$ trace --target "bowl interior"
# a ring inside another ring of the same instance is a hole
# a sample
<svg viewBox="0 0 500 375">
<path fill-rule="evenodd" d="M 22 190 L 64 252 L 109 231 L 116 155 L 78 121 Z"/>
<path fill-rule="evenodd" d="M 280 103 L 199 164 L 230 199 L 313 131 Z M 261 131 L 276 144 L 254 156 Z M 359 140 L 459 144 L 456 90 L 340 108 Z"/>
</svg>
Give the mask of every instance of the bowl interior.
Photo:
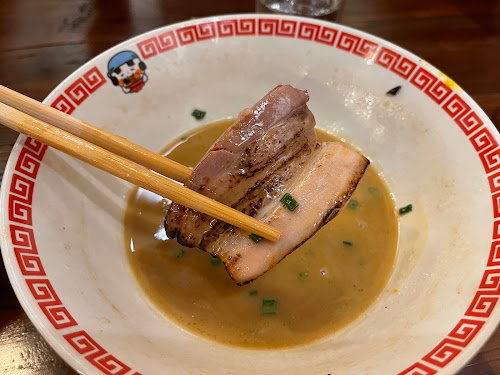
<svg viewBox="0 0 500 375">
<path fill-rule="evenodd" d="M 469 358 L 494 329 L 498 320 L 498 309 L 473 305 L 483 275 L 482 289 L 496 288 L 488 278 L 495 273 L 494 263 L 488 263 L 493 224 L 491 191 L 483 151 L 493 151 L 497 131 L 471 99 L 437 70 L 410 53 L 380 39 L 339 25 L 297 18 L 247 15 L 193 21 L 156 30 L 120 45 L 100 55 L 69 77 L 47 98 L 45 102 L 157 152 L 187 131 L 212 121 L 233 116 L 255 102 L 276 85 L 287 83 L 310 92 L 309 106 L 319 126 L 363 151 L 386 179 L 398 208 L 412 202 L 415 211 L 401 219 L 398 257 L 392 277 L 381 296 L 367 312 L 344 330 L 310 345 L 283 350 L 248 350 L 220 345 L 186 332 L 157 311 L 137 284 L 127 262 L 123 240 L 123 216 L 130 185 L 51 149 L 46 150 L 35 142 L 22 136 L 16 145 L 5 174 L 2 191 L 2 250 L 6 267 L 19 299 L 39 330 L 71 365 L 86 373 L 176 373 L 203 374 L 216 373 L 265 374 L 306 372 L 313 374 L 383 374 L 398 373 L 413 366 L 417 373 L 452 373 Z M 107 77 L 108 63 L 122 51 L 133 51 L 144 64 L 147 80 L 137 92 L 126 92 Z M 189 115 L 197 107 L 208 110 L 201 122 Z M 385 95 L 388 90 L 400 84 L 401 89 L 396 96 Z"/>
</svg>

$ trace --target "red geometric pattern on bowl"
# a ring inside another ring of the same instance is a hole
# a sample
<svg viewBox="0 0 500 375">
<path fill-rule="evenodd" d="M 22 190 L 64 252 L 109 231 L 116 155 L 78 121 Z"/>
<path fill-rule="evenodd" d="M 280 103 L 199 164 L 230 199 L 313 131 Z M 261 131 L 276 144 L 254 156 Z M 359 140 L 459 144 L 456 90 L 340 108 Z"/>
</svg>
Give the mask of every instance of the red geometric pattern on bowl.
<svg viewBox="0 0 500 375">
<path fill-rule="evenodd" d="M 106 82 L 102 74 L 94 67 L 72 83 L 64 92 L 77 106 L 81 104 L 84 100 L 98 88 Z"/>
<path fill-rule="evenodd" d="M 426 355 L 423 359 L 432 364 L 439 367 L 444 367 L 464 349 L 480 330 L 484 323 L 483 321 L 468 319 L 461 319 L 452 331 L 448 335 L 448 337 L 443 340 L 430 352 Z"/>
<path fill-rule="evenodd" d="M 32 198 L 34 186 L 34 181 L 24 177 L 20 174 L 14 173 L 12 178 L 11 189 L 11 194 L 9 194 L 9 220 L 15 222 L 28 225 L 31 225 L 31 212 Z"/>
<path fill-rule="evenodd" d="M 500 218 L 500 193 L 497 193 L 492 195 L 493 207 L 493 214 L 494 218 Z M 490 265 L 489 262 L 488 265 Z"/>
<path fill-rule="evenodd" d="M 437 78 L 431 73 L 427 70 L 420 66 L 410 80 L 410 82 L 416 86 L 416 87 L 422 91 L 424 91 L 430 86 L 434 85 L 434 83 L 438 81 L 438 78 Z"/>
<path fill-rule="evenodd" d="M 466 134 L 469 135 L 473 132 L 485 124 L 483 122 L 475 112 L 471 111 L 455 119 L 457 123 Z"/>
<path fill-rule="evenodd" d="M 386 47 L 381 47 L 374 61 L 379 65 L 392 71 L 396 73 L 405 79 L 408 79 L 416 68 L 417 64 L 414 62 L 394 51 L 393 51 Z"/>
<path fill-rule="evenodd" d="M 298 38 L 307 40 L 311 40 L 333 46 L 337 35 L 339 31 L 334 28 L 310 23 L 306 22 L 301 22 L 299 26 L 297 37 Z"/>
<path fill-rule="evenodd" d="M 494 193 L 500 190 L 500 171 L 495 172 L 497 173 L 493 173 L 488 176 L 488 181 L 490 186 L 490 190 Z"/>
<path fill-rule="evenodd" d="M 247 35 L 255 35 L 256 25 L 256 19 L 230 19 L 228 20 L 222 20 L 216 22 L 217 26 L 218 37 L 242 36 Z"/>
<path fill-rule="evenodd" d="M 498 169 L 500 165 L 500 150 L 497 145 L 497 147 L 493 147 L 488 150 L 483 152 L 479 155 L 482 163 L 485 169 L 488 173 Z"/>
<path fill-rule="evenodd" d="M 39 258 L 32 228 L 28 228 L 11 224 L 10 227 L 10 231 L 11 239 L 16 258 L 22 274 L 25 276 L 45 276 L 45 272 Z"/>
<path fill-rule="evenodd" d="M 417 362 L 403 371 L 398 374 L 399 375 L 433 375 L 437 373 L 437 371 L 419 362 Z"/>
<path fill-rule="evenodd" d="M 213 39 L 217 37 L 225 37 L 251 35 L 256 35 L 256 19 L 252 18 L 238 19 L 219 20 L 215 22 L 209 22 L 202 24 L 183 27 L 173 31 L 167 31 L 138 42 L 137 47 L 142 57 L 146 59 L 176 48 L 180 45 L 184 45 L 205 40 Z"/>
<path fill-rule="evenodd" d="M 479 116 L 445 81 L 416 62 L 385 46 L 379 48 L 378 43 L 337 29 L 332 25 L 318 25 L 310 22 L 269 18 L 242 18 L 218 20 L 180 27 L 139 41 L 136 45 L 142 57 L 147 59 L 185 45 L 217 38 L 253 35 L 289 37 L 320 43 L 372 61 L 383 68 L 388 69 L 409 82 L 441 107 L 445 113 L 453 119 L 477 152 L 486 172 L 494 203 L 496 218 L 498 211 L 498 197 L 500 190 L 500 150 L 496 140 Z M 48 319 L 56 329 L 71 327 L 78 328 L 78 324 L 65 308 L 49 281 L 46 276 L 36 248 L 34 232 L 31 227 L 31 200 L 34 182 L 46 147 L 35 140 L 27 138 L 17 161 L 10 188 L 12 203 L 9 207 L 10 231 L 18 265 L 33 296 Z M 500 294 L 500 220 L 494 222 L 493 238 L 487 266 L 496 268 L 486 268 L 480 285 L 464 316 L 444 339 L 419 361 L 401 371 L 398 375 L 433 375 L 459 355 L 476 336 L 495 307 Z M 139 375 L 105 350 L 82 329 L 67 333 L 63 336 L 72 347 L 104 374 L 120 374 Z M 70 113 L 107 81 L 98 69 L 94 67 L 69 85 L 50 105 L 66 113 Z"/>
<path fill-rule="evenodd" d="M 410 82 L 438 104 L 444 103 L 442 108 L 456 123 L 471 143 L 478 154 L 488 177 L 492 195 L 500 188 L 500 166 L 497 141 L 474 110 L 456 93 L 437 76 L 422 67 L 417 68 L 417 64 L 386 47 L 382 47 L 375 58 L 377 64 L 396 73 Z M 498 300 L 498 288 L 491 291 L 491 285 L 484 282 L 485 278 L 500 274 L 500 269 L 487 269 L 483 277 L 483 281 L 465 314 L 468 318 L 461 319 L 455 328 L 434 348 L 422 358 L 422 363 L 418 362 L 405 370 L 400 374 L 420 374 L 435 373 L 431 366 L 444 367 L 454 359 L 470 342 L 482 328 L 484 321 L 475 318 L 488 318 L 493 310 Z M 488 265 L 496 259 L 496 246 L 491 246 Z M 482 289 L 488 285 L 490 288 Z"/>
<path fill-rule="evenodd" d="M 448 100 L 443 104 L 443 108 L 448 115 L 453 118 L 458 125 L 462 128 L 462 122 L 459 120 L 469 113 L 470 109 L 469 105 L 456 93 L 452 94 Z M 461 129 L 467 134 L 468 129 Z"/>
<path fill-rule="evenodd" d="M 102 73 L 95 66 L 73 82 L 64 90 L 64 94 L 59 95 L 51 104 L 51 106 L 65 113 L 70 114 L 74 111 L 76 107 L 83 103 L 88 97 L 106 82 L 106 81 Z"/>
<path fill-rule="evenodd" d="M 448 95 L 453 91 L 450 87 L 446 85 L 446 83 L 440 80 L 439 80 L 433 85 L 428 87 L 425 91 L 426 94 L 438 104 L 441 104 Z"/>
<path fill-rule="evenodd" d="M 79 330 L 68 334 L 62 335 L 66 340 L 78 353 L 82 355 L 93 365 L 105 374 L 114 375 L 123 375 L 128 374 L 131 368 L 111 355 L 105 350 L 84 331 Z M 141 375 L 137 372 L 134 372 L 133 375 Z"/>
<path fill-rule="evenodd" d="M 148 38 L 136 44 L 143 58 L 147 59 L 156 55 L 176 48 L 178 44 L 173 31 L 168 31 L 155 36 Z"/>
<path fill-rule="evenodd" d="M 49 280 L 45 278 L 34 279 L 28 278 L 26 282 L 31 293 L 37 302 L 44 314 L 56 329 L 66 328 L 77 325 L 76 321 L 74 319 L 64 306 L 54 290 Z"/>
<path fill-rule="evenodd" d="M 26 138 L 15 166 L 10 185 L 9 194 L 9 229 L 14 253 L 21 273 L 32 296 L 51 325 L 57 330 L 78 329 L 78 323 L 66 308 L 54 289 L 44 270 L 36 245 L 35 234 L 32 227 L 32 203 L 34 186 L 41 162 L 48 147 L 33 138 Z M 106 82 L 102 74 L 94 67 L 70 84 L 65 91 L 65 95 L 61 95 L 52 103 L 53 107 L 61 109 L 67 112 L 68 108 L 74 108 Z M 119 374 L 141 375 L 131 369 L 101 347 L 96 344 L 98 352 L 85 354 L 85 358 L 103 373 L 112 375 Z M 89 343 L 96 343 L 86 332 L 79 329 L 71 333 L 65 333 L 64 338 L 69 337 L 74 333 L 85 337 Z M 70 103 L 69 107 L 64 106 L 60 103 Z M 76 349 L 74 341 L 72 345 Z"/>
<path fill-rule="evenodd" d="M 297 26 L 297 22 L 291 20 L 269 19 L 258 19 L 258 35 L 277 36 L 294 37 L 296 32 Z"/>
<path fill-rule="evenodd" d="M 337 43 L 337 48 L 353 53 L 362 57 L 367 60 L 372 58 L 379 44 L 373 42 L 345 32 L 341 32 L 339 39 Z"/>
<path fill-rule="evenodd" d="M 491 313 L 497 302 L 500 295 L 500 269 L 487 269 L 484 274 L 478 290 L 475 295 L 471 304 L 467 310 L 465 315 L 475 317 L 487 318 Z M 490 253 L 490 259 L 496 255 L 491 253 Z M 495 250 L 492 245 L 493 253 Z"/>
<path fill-rule="evenodd" d="M 40 164 L 41 159 L 43 158 L 43 154 L 36 153 L 26 147 L 21 149 L 20 155 L 16 163 L 15 170 L 20 173 L 25 175 L 31 178 L 36 178 Z M 42 151 L 45 152 L 45 150 Z"/>
<path fill-rule="evenodd" d="M 495 221 L 493 224 L 493 240 L 497 240 L 500 239 L 500 221 Z"/>
<path fill-rule="evenodd" d="M 473 145 L 477 152 L 478 152 L 483 165 L 487 173 L 489 173 L 498 168 L 499 163 L 498 156 L 498 142 L 487 128 L 482 127 L 473 134 L 472 134 L 470 138 Z"/>
<path fill-rule="evenodd" d="M 487 266 L 492 267 L 496 266 L 500 266 L 500 241 L 493 241 L 491 245 L 491 248 L 488 261 Z M 498 193 L 496 196 L 500 198 Z"/>
<path fill-rule="evenodd" d="M 212 39 L 217 38 L 215 24 L 214 22 L 207 22 L 205 23 L 182 27 L 176 30 L 176 35 L 180 44 L 180 45 L 184 45 L 200 41 Z"/>
</svg>

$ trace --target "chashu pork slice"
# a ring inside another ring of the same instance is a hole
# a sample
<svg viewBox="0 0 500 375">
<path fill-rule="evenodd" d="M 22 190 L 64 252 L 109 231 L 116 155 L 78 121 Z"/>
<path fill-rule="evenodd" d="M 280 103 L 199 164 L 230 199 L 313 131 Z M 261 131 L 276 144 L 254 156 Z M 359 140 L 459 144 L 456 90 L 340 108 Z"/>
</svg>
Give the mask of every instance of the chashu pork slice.
<svg viewBox="0 0 500 375">
<path fill-rule="evenodd" d="M 222 203 L 239 209 L 250 216 L 255 216 L 256 211 L 264 204 L 264 199 L 259 203 L 260 195 L 265 194 L 264 188 L 271 191 L 271 186 L 263 185 L 272 176 L 278 176 L 277 171 L 290 173 L 294 169 L 298 159 L 306 159 L 318 143 L 314 129 L 315 123 L 314 117 L 306 105 L 309 98 L 306 92 L 287 86 L 278 86 L 251 108 L 242 111 L 235 122 L 214 144 L 198 164 L 185 186 Z M 212 239 L 217 237 L 224 223 L 220 223 L 205 215 L 181 205 L 173 203 L 167 214 L 165 222 L 168 238 L 176 238 L 180 244 L 191 247 L 199 247 L 206 250 Z M 254 197 L 252 202 L 248 201 L 250 196 Z"/>
<path fill-rule="evenodd" d="M 358 152 L 348 148 L 337 142 L 326 142 L 320 144 L 300 170 L 288 181 L 277 188 L 279 192 L 278 197 L 260 210 L 255 217 L 282 231 L 281 239 L 275 243 L 264 240 L 256 244 L 248 237 L 248 233 L 240 229 L 235 229 L 215 241 L 206 250 L 220 258 L 223 262 L 229 275 L 239 284 L 245 284 L 259 277 L 310 238 L 323 226 L 336 216 L 339 211 L 348 201 L 369 164 L 368 160 Z M 300 205 L 292 212 L 280 202 L 279 197 L 288 192 Z"/>
<path fill-rule="evenodd" d="M 248 237 L 249 233 L 184 206 L 173 203 L 164 221 L 169 238 L 177 237 L 178 242 L 186 246 L 201 248 L 222 260 L 230 276 L 239 284 L 248 283 L 263 274 L 308 239 L 320 228 L 335 216 L 351 196 L 369 163 L 365 157 L 337 142 L 318 143 L 314 129 L 315 121 L 306 104 L 309 99 L 307 93 L 287 85 L 277 87 L 271 91 L 253 107 L 240 112 L 237 120 L 215 143 L 194 170 L 192 175 L 186 183 L 187 187 L 270 224 L 283 231 L 281 238 L 276 244 L 265 240 L 256 244 Z M 279 200 L 285 193 L 289 193 L 299 202 L 299 207 L 291 213 Z"/>
</svg>

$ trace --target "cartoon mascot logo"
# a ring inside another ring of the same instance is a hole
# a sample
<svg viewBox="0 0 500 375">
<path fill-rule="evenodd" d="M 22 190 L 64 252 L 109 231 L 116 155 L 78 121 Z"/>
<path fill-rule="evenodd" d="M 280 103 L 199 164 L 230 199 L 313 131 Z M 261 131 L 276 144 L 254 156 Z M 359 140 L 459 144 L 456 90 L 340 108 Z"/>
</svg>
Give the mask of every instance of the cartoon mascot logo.
<svg viewBox="0 0 500 375">
<path fill-rule="evenodd" d="M 128 51 L 122 51 L 111 58 L 108 63 L 108 71 L 107 75 L 115 86 L 120 86 L 124 93 L 132 93 L 139 92 L 147 81 L 149 76 L 145 73 L 146 65 L 134 52 Z"/>
</svg>

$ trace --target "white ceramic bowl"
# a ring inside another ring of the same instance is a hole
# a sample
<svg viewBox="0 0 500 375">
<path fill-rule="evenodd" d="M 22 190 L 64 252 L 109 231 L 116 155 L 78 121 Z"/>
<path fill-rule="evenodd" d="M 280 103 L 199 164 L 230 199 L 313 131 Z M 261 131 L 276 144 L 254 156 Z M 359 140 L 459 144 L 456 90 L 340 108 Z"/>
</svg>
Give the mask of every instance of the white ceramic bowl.
<svg viewBox="0 0 500 375">
<path fill-rule="evenodd" d="M 496 328 L 500 315 L 497 303 L 500 293 L 500 208 L 500 162 L 497 131 L 481 109 L 449 78 L 416 56 L 384 40 L 344 26 L 301 18 L 255 15 L 242 15 L 207 18 L 168 26 L 131 39 L 103 53 L 72 74 L 48 96 L 44 102 L 157 152 L 188 130 L 210 121 L 234 116 L 279 83 L 289 83 L 310 92 L 310 105 L 319 125 L 360 148 L 382 172 L 399 207 L 413 202 L 415 211 L 400 220 L 400 243 L 396 266 L 387 287 L 375 304 L 349 327 L 310 345 L 281 350 L 249 350 L 224 346 L 185 332 L 155 309 L 136 282 L 126 259 L 122 223 L 126 198 L 132 186 L 23 136 L 16 142 L 2 182 L 0 224 L 2 253 L 10 280 L 25 311 L 49 343 L 72 367 L 85 374 L 350 374 L 452 374 L 468 361 Z M 146 66 L 147 80 L 126 89 L 113 85 L 107 74 L 110 58 L 112 67 L 135 55 L 122 51 L 132 51 Z M 194 106 L 209 110 L 201 124 L 189 115 Z M 398 95 L 389 98 L 385 92 L 397 85 L 403 86 Z"/>
</svg>

